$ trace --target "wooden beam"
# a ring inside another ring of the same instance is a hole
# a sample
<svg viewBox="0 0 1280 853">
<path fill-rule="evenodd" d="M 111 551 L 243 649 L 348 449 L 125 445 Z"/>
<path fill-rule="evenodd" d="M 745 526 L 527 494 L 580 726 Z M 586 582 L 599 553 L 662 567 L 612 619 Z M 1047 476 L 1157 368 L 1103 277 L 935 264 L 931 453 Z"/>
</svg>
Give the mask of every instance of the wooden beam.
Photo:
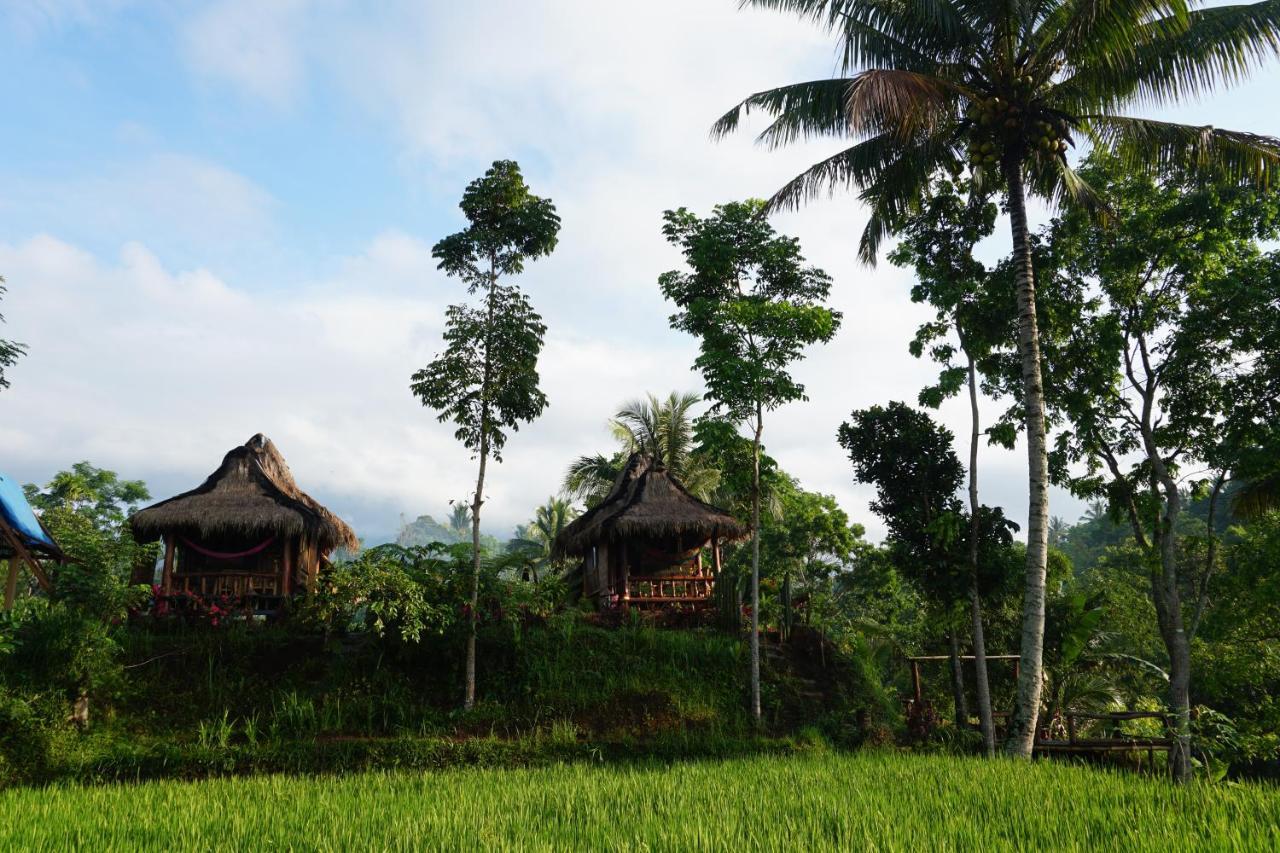
<svg viewBox="0 0 1280 853">
<path fill-rule="evenodd" d="M 620 554 L 621 596 L 624 608 L 626 607 L 630 599 L 629 588 L 629 568 L 628 549 L 626 543 L 622 541 L 620 549 Z"/>
<path fill-rule="evenodd" d="M 39 584 L 47 592 L 51 592 L 52 586 L 47 576 L 37 560 L 23 543 L 15 531 L 11 529 L 7 523 L 0 522 L 0 531 L 14 553 L 14 558 L 26 563 Z"/>
<path fill-rule="evenodd" d="M 165 551 L 162 572 L 161 590 L 166 595 L 171 594 L 172 590 L 175 565 L 176 535 L 170 534 L 165 536 Z"/>
<path fill-rule="evenodd" d="M 5 561 L 7 578 L 6 581 L 4 597 L 4 610 L 8 611 L 12 609 L 16 600 L 16 596 L 18 573 L 18 563 L 16 558 L 11 558 Z"/>
<path fill-rule="evenodd" d="M 919 704 L 922 700 L 922 688 L 919 665 L 919 661 L 913 659 L 911 661 L 914 701 Z"/>
<path fill-rule="evenodd" d="M 291 594 L 294 571 L 294 561 L 293 556 L 296 540 L 289 539 L 284 542 L 282 575 L 279 593 L 283 596 L 287 596 Z"/>
</svg>

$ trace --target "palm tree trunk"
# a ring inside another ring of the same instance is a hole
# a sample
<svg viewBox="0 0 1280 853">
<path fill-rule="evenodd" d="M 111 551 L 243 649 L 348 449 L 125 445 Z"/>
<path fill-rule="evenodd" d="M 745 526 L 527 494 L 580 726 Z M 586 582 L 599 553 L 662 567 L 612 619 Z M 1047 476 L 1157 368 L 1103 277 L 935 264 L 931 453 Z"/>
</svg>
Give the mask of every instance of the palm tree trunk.
<svg viewBox="0 0 1280 853">
<path fill-rule="evenodd" d="M 970 601 L 973 649 L 976 685 L 975 690 L 984 750 L 989 757 L 995 754 L 994 727 L 988 676 L 981 600 L 978 587 L 980 515 L 977 472 L 980 426 L 975 364 L 972 355 L 966 350 L 971 422 L 968 487 L 970 507 L 969 556 L 971 574 Z"/>
<path fill-rule="evenodd" d="M 1044 395 L 1036 311 L 1035 284 L 1025 203 L 1021 154 L 1010 154 L 1004 164 L 1016 272 L 1019 350 L 1021 359 L 1029 489 L 1027 544 L 1019 674 L 1016 703 L 1005 746 L 1006 754 L 1029 759 L 1033 751 L 1041 699 L 1047 555 L 1048 491 L 1048 466 Z"/>
<path fill-rule="evenodd" d="M 760 450 L 762 430 L 762 408 L 757 405 L 753 445 L 752 532 L 751 626 L 750 645 L 751 667 L 751 708 L 754 721 L 758 727 L 762 721 L 760 670 L 759 600 L 760 481 Z"/>
</svg>

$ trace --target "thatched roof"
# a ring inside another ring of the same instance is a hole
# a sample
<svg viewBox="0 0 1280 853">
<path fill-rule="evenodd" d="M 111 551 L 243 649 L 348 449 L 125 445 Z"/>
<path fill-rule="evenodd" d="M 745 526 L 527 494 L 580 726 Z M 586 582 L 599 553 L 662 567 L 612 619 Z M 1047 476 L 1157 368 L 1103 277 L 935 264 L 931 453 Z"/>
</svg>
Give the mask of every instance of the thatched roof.
<svg viewBox="0 0 1280 853">
<path fill-rule="evenodd" d="M 317 543 L 323 553 L 342 545 L 355 551 L 359 547 L 357 537 L 348 525 L 300 489 L 294 480 L 284 459 L 271 441 L 258 433 L 243 445 L 228 452 L 219 468 L 199 487 L 140 510 L 128 520 L 131 528 L 138 541 L 147 542 L 171 532 L 187 532 L 206 537 L 229 534 L 251 536 L 294 536 L 304 534 Z"/>
<path fill-rule="evenodd" d="M 630 458 L 606 499 L 598 506 L 585 513 L 563 530 L 555 541 L 555 550 L 560 554 L 581 555 L 598 542 L 634 538 L 652 538 L 686 536 L 704 541 L 715 535 L 725 541 L 742 538 L 750 531 L 726 511 L 693 497 L 666 468 L 642 454 L 634 453 Z"/>
</svg>

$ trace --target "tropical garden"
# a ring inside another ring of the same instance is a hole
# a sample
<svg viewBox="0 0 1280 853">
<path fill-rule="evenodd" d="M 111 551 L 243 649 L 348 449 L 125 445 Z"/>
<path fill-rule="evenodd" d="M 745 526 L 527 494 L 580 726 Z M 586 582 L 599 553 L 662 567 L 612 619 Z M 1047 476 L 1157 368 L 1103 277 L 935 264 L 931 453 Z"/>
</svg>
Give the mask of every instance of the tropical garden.
<svg viewBox="0 0 1280 853">
<path fill-rule="evenodd" d="M 511 535 L 494 536 L 483 511 L 507 450 L 550 405 L 538 371 L 547 327 L 520 274 L 556 251 L 562 224 L 552 199 L 535 194 L 515 161 L 500 160 L 463 190 L 465 227 L 434 244 L 438 267 L 459 285 L 435 360 L 405 369 L 409 392 L 454 436 L 476 472 L 440 516 L 404 520 L 395 541 L 335 553 L 315 582 L 269 619 L 215 597 L 166 609 L 159 588 L 135 582 L 162 559 L 157 545 L 137 542 L 127 519 L 153 498 L 145 484 L 79 461 L 24 495 L 71 560 L 51 567 L 48 586 L 24 572 L 0 619 L 0 787 L 6 846 L 279 844 L 293 846 L 771 847 L 1274 848 L 1280 835 L 1280 221 L 1280 139 L 1141 117 L 1142 110 L 1214 93 L 1280 54 L 1280 2 L 1194 7 L 1177 0 L 992 4 L 965 0 L 744 0 L 824 27 L 839 50 L 837 75 L 750 94 L 710 126 L 715 139 L 741 132 L 761 113 L 763 149 L 830 139 L 840 148 L 764 199 L 728 200 L 706 211 L 672 205 L 656 223 L 681 265 L 652 271 L 673 331 L 694 341 L 703 389 L 635 388 L 601 430 L 601 443 L 547 471 L 548 496 Z M 855 250 L 867 265 L 885 261 L 911 275 L 902 299 L 929 311 L 901 353 L 937 367 L 928 385 L 855 411 L 816 441 L 838 448 L 849 478 L 870 487 L 885 539 L 875 544 L 832 496 L 810 490 L 768 451 L 773 416 L 808 400 L 796 366 L 839 334 L 843 318 L 829 298 L 836 282 L 770 221 L 773 213 L 847 190 L 870 214 Z M 700 609 L 604 607 L 586 594 L 588 563 L 565 552 L 565 530 L 609 501 L 638 453 L 672 475 L 692 499 L 731 512 L 748 533 L 717 550 L 715 594 Z M 983 497 L 989 447 L 1025 449 L 1027 524 Z M 1089 502 L 1086 516 L 1067 523 L 1050 506 L 1051 484 Z M 27 347 L 0 339 L 0 393 L 7 386 Z M 965 435 L 946 428 L 936 410 L 958 398 L 970 414 Z M 995 241 L 1007 251 L 994 263 L 981 249 Z"/>
</svg>

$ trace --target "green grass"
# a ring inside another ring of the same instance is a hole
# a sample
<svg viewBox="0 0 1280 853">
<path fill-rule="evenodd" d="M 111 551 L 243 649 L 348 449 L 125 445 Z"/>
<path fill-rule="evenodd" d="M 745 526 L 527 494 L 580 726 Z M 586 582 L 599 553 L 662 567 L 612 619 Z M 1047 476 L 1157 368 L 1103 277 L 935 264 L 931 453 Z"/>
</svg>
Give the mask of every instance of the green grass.
<svg viewBox="0 0 1280 853">
<path fill-rule="evenodd" d="M 0 849 L 159 849 L 163 848 L 408 849 L 872 849 L 891 850 L 1096 849 L 1100 850 L 1275 849 L 1280 846 L 1280 790 L 1253 786 L 1173 786 L 1163 781 L 1048 763 L 1032 765 L 876 752 L 641 766 L 561 766 L 524 770 L 458 770 L 422 773 L 375 773 L 326 778 L 266 777 L 125 785 L 11 790 L 0 794 Z"/>
</svg>

